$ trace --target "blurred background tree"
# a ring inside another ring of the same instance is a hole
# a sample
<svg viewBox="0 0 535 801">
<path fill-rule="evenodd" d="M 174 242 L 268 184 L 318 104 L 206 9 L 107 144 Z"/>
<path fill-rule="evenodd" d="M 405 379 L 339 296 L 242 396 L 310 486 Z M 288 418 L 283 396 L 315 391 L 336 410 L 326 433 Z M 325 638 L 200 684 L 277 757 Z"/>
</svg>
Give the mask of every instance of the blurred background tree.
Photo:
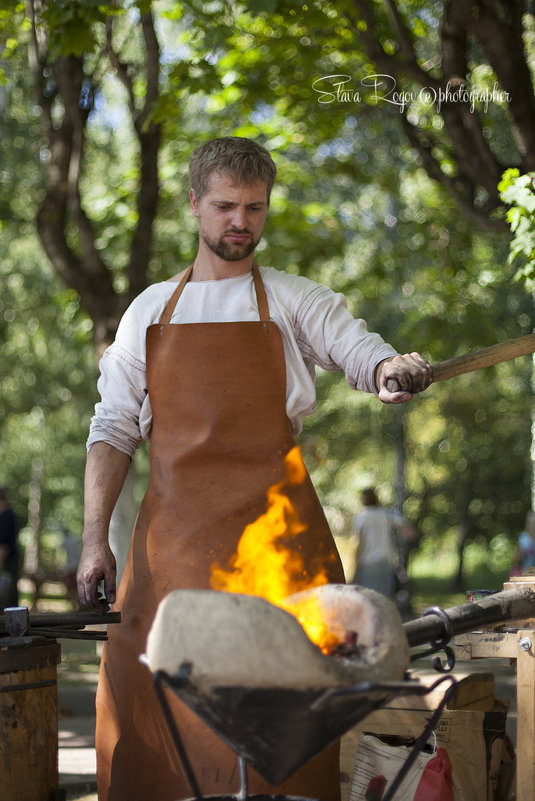
<svg viewBox="0 0 535 801">
<path fill-rule="evenodd" d="M 192 148 L 215 135 L 253 136 L 266 144 L 279 166 L 279 179 L 257 260 L 319 280 L 346 294 L 351 310 L 403 352 L 419 348 L 433 362 L 532 330 L 532 299 L 507 260 L 510 237 L 497 183 L 505 169 L 531 170 L 535 161 L 533 79 L 535 21 L 529 2 L 415 2 L 411 0 L 296 4 L 287 0 L 251 0 L 247 2 L 118 2 L 28 0 L 27 4 L 0 2 L 3 80 L 0 97 L 3 109 L 0 202 L 5 281 L 0 322 L 3 347 L 0 481 L 10 486 L 20 515 L 27 508 L 32 480 L 41 486 L 41 519 L 45 528 L 60 519 L 80 532 L 85 434 L 96 397 L 96 354 L 110 342 L 126 304 L 150 282 L 170 277 L 193 258 L 197 240 L 187 204 L 187 161 Z M 385 408 L 375 399 L 351 393 L 338 375 L 318 374 L 319 410 L 306 426 L 301 443 L 322 500 L 349 521 L 362 486 L 376 483 L 384 500 L 402 508 L 436 550 L 451 540 L 457 542 L 459 575 L 465 543 L 501 544 L 517 535 L 530 504 L 531 370 L 527 359 L 437 385 L 403 409 Z M 146 476 L 146 453 L 141 454 L 140 474 Z M 466 89 L 468 100 L 453 92 Z"/>
</svg>

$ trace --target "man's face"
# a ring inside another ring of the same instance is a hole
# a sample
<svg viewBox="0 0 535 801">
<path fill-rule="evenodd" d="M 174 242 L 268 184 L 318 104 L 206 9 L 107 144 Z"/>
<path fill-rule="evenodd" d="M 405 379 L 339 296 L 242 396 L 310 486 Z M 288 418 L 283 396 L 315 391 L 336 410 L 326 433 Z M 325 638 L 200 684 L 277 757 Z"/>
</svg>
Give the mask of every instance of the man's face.
<svg viewBox="0 0 535 801">
<path fill-rule="evenodd" d="M 192 189 L 190 193 L 191 206 L 194 214 L 199 220 L 199 237 L 211 251 L 225 261 L 239 261 L 248 257 L 255 249 L 262 235 L 267 215 L 268 206 L 266 183 L 236 185 L 230 176 L 214 172 L 211 178 L 209 191 L 198 202 Z"/>
</svg>

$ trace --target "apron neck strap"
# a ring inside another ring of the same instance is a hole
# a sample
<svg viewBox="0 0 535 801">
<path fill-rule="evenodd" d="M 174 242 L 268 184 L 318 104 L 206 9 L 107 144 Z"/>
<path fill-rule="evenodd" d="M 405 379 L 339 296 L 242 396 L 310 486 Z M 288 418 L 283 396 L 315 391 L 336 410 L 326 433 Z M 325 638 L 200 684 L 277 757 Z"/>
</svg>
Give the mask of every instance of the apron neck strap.
<svg viewBox="0 0 535 801">
<path fill-rule="evenodd" d="M 256 294 L 259 313 L 260 321 L 264 322 L 268 322 L 270 318 L 267 298 L 264 285 L 257 265 L 253 262 L 252 270 L 253 278 Z"/>
<path fill-rule="evenodd" d="M 266 294 L 263 282 L 257 265 L 253 262 L 252 273 L 259 313 L 260 321 L 265 322 L 269 321 L 269 308 Z M 177 303 L 183 291 L 184 287 L 190 278 L 193 268 L 193 263 L 185 272 L 168 302 L 164 310 L 160 320 L 161 325 L 169 323 Z"/>
<path fill-rule="evenodd" d="M 160 319 L 160 324 L 165 324 L 169 323 L 177 303 L 181 295 L 185 285 L 190 278 L 193 268 L 193 263 L 186 271 L 177 285 L 177 286 L 170 298 Z"/>
</svg>

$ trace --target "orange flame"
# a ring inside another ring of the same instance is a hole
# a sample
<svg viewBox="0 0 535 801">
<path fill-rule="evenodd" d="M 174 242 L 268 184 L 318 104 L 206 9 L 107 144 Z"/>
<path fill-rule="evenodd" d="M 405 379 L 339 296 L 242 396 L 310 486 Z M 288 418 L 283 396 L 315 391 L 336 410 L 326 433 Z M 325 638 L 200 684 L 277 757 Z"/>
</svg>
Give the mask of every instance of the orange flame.
<svg viewBox="0 0 535 801">
<path fill-rule="evenodd" d="M 216 563 L 212 565 L 211 587 L 216 590 L 260 596 L 296 616 L 310 639 L 326 652 L 338 642 L 336 637 L 328 631 L 318 599 L 312 598 L 298 604 L 285 604 L 285 599 L 298 592 L 329 583 L 324 569 L 311 577 L 306 575 L 303 560 L 297 551 L 286 546 L 282 541 L 296 536 L 306 530 L 290 500 L 282 491 L 285 485 L 301 485 L 306 479 L 306 469 L 299 449 L 296 445 L 285 457 L 286 479 L 270 487 L 267 492 L 267 511 L 245 528 L 238 543 L 237 550 L 229 562 L 229 569 L 225 569 Z"/>
</svg>

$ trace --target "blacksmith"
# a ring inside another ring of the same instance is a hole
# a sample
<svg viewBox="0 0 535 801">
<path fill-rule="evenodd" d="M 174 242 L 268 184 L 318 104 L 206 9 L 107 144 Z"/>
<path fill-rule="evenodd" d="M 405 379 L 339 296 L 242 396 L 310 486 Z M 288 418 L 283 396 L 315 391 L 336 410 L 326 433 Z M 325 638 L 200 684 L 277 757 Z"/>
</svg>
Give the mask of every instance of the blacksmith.
<svg viewBox="0 0 535 801">
<path fill-rule="evenodd" d="M 101 359 L 100 395 L 89 436 L 85 488 L 84 548 L 77 575 L 81 603 L 97 608 L 97 584 L 103 578 L 106 598 L 121 611 L 123 623 L 112 628 L 103 655 L 97 702 L 97 770 L 100 801 L 174 801 L 191 795 L 156 705 L 147 668 L 137 662 L 159 601 L 175 588 L 210 588 L 210 566 L 227 564 L 246 525 L 266 511 L 266 489 L 284 477 L 284 461 L 315 402 L 314 364 L 329 370 L 343 370 L 350 387 L 376 394 L 386 403 L 404 403 L 430 384 L 430 366 L 418 353 L 402 356 L 348 312 L 344 297 L 308 279 L 254 264 L 254 252 L 264 229 L 276 168 L 268 152 L 252 140 L 230 137 L 212 140 L 195 151 L 190 161 L 191 209 L 199 224 L 199 248 L 193 265 L 168 281 L 152 285 L 133 302 L 121 321 L 116 340 Z M 151 438 L 151 480 L 138 516 L 124 573 L 116 598 L 115 560 L 108 544 L 109 520 L 139 441 Z M 234 793 L 239 785 L 234 754 L 175 700 L 175 712 L 203 794 Z M 322 563 L 330 582 L 343 582 L 342 567 L 318 500 L 308 478 L 291 499 L 307 529 L 298 543 L 306 568 Z M 337 801 L 340 792 L 337 748 L 327 750 L 275 790 L 254 773 L 250 778 L 251 793 L 281 793 Z M 385 383 L 394 376 L 402 389 L 392 394 Z"/>
</svg>

